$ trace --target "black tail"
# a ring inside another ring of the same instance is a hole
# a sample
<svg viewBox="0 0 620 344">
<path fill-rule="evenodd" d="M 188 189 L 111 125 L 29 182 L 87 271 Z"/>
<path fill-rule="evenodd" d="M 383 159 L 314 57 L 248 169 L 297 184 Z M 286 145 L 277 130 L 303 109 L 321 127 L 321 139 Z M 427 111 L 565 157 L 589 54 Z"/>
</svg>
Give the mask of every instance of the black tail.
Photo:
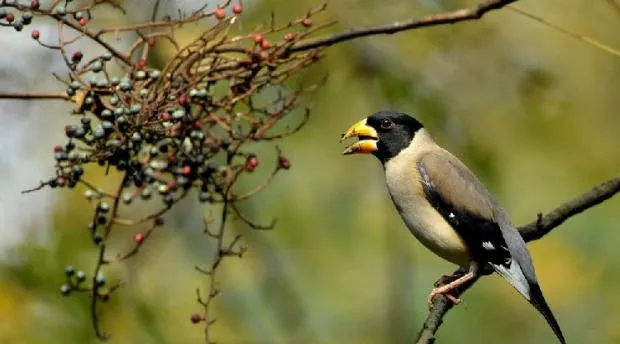
<svg viewBox="0 0 620 344">
<path fill-rule="evenodd" d="M 530 283 L 530 301 L 532 304 L 544 317 L 561 343 L 566 344 L 566 342 L 560 327 L 546 301 L 538 284 L 534 283 Z"/>
</svg>

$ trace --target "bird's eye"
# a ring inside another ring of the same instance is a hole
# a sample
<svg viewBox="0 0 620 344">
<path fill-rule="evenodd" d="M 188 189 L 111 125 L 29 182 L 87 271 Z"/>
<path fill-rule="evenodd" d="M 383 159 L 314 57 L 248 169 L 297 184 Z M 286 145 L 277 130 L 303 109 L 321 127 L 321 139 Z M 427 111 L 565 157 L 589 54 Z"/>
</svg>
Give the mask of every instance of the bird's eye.
<svg viewBox="0 0 620 344">
<path fill-rule="evenodd" d="M 394 126 L 394 122 L 391 119 L 385 118 L 381 120 L 380 125 L 382 129 L 390 129 Z"/>
</svg>

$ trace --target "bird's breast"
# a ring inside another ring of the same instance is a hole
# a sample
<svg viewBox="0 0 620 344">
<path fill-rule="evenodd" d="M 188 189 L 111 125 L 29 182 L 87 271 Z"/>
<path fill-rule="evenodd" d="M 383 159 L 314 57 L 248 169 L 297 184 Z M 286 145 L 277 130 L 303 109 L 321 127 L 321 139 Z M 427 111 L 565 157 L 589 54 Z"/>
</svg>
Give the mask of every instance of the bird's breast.
<svg viewBox="0 0 620 344">
<path fill-rule="evenodd" d="M 468 266 L 470 259 L 469 251 L 463 240 L 446 220 L 431 205 L 426 199 L 420 182 L 413 163 L 411 170 L 403 169 L 398 169 L 396 164 L 386 166 L 386 180 L 389 193 L 403 221 L 416 238 L 426 247 L 439 256 L 451 262 L 461 266 Z"/>
</svg>

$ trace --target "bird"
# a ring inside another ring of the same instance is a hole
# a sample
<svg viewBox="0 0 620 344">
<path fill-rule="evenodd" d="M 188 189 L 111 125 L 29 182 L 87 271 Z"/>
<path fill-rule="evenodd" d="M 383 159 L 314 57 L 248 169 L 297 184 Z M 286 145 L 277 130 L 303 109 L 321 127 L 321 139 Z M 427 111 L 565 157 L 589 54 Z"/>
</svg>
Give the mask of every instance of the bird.
<svg viewBox="0 0 620 344">
<path fill-rule="evenodd" d="M 566 343 L 563 333 L 544 296 L 538 282 L 531 256 L 523 239 L 505 211 L 471 170 L 455 156 L 437 144 L 420 121 L 406 113 L 394 111 L 379 111 L 353 124 L 341 137 L 341 142 L 350 138 L 359 139 L 345 148 L 342 154 L 372 154 L 380 161 L 384 169 L 388 192 L 394 205 L 406 226 L 425 247 L 442 258 L 461 267 L 465 272 L 445 285 L 433 288 L 428 297 L 429 308 L 433 308 L 433 300 L 436 295 L 443 295 L 456 304 L 462 302 L 450 293 L 470 281 L 494 271 L 503 278 L 540 312 L 550 326 L 560 343 Z"/>
</svg>

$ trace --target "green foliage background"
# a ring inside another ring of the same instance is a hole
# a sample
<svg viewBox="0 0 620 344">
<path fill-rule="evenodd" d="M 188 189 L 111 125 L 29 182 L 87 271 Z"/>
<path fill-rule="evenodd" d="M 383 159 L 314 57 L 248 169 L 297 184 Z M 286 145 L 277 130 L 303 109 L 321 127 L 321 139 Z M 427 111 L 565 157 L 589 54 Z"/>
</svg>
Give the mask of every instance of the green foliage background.
<svg viewBox="0 0 620 344">
<path fill-rule="evenodd" d="M 326 59 L 296 80 L 306 84 L 328 74 L 329 80 L 321 90 L 303 98 L 313 108 L 311 122 L 299 133 L 279 143 L 294 167 L 276 178 L 271 187 L 243 205 L 249 216 L 263 222 L 279 218 L 275 231 L 252 231 L 239 222 L 229 228 L 244 233 L 249 252 L 242 260 L 230 259 L 221 267 L 220 282 L 223 293 L 216 303 L 217 323 L 212 327 L 218 343 L 410 343 L 426 315 L 426 296 L 436 278 L 455 269 L 427 251 L 407 232 L 384 189 L 381 166 L 371 157 L 342 157 L 338 137 L 351 123 L 380 109 L 394 109 L 415 114 L 444 146 L 461 158 L 482 178 L 518 224 L 524 224 L 604 180 L 617 175 L 620 161 L 620 59 L 507 10 L 500 10 L 479 21 L 366 38 L 328 48 Z M 38 228 L 30 228 L 29 238 L 8 253 L 13 258 L 0 265 L 0 343 L 94 343 L 86 295 L 60 296 L 64 265 L 71 264 L 90 273 L 96 258 L 86 227 L 91 213 L 81 190 L 53 191 L 61 194 L 49 220 L 54 227 L 46 241 L 36 240 Z M 201 234 L 200 215 L 209 212 L 188 201 L 167 217 L 168 226 L 158 231 L 138 257 L 115 269 L 113 275 L 128 282 L 103 309 L 103 327 L 113 335 L 111 343 L 202 343 L 202 325 L 191 325 L 189 315 L 201 310 L 195 299 L 196 287 L 205 287 L 206 278 L 195 272 L 194 265 L 206 265 L 210 256 L 208 238 Z M 570 343 L 620 343 L 620 264 L 618 248 L 620 217 L 620 198 L 616 198 L 569 221 L 543 239 L 530 245 L 543 289 Z M 555 338 L 543 319 L 503 281 L 495 276 L 485 278 L 463 297 L 467 304 L 452 310 L 439 332 L 439 343 L 552 343 Z M 603 0 L 552 0 L 543 2 L 523 1 L 516 5 L 573 30 L 620 48 L 620 15 Z M 353 26 L 377 24 L 472 5 L 476 1 L 394 1 L 348 0 L 331 2 L 325 19 L 340 22 L 326 33 Z M 276 20 L 284 21 L 318 4 L 309 0 L 247 1 L 241 24 L 246 31 L 276 12 Z M 271 171 L 272 147 L 256 147 L 262 162 L 257 174 Z M 156 66 L 169 52 L 163 44 L 152 58 Z M 202 28 L 190 27 L 178 36 L 186 40 Z M 59 112 L 57 130 L 61 131 L 67 115 Z M 95 170 L 100 185 L 114 185 Z M 125 241 L 132 241 L 132 230 L 127 229 Z M 52 165 L 52 154 L 44 155 Z M 51 152 L 51 145 L 39 148 Z"/>
</svg>

